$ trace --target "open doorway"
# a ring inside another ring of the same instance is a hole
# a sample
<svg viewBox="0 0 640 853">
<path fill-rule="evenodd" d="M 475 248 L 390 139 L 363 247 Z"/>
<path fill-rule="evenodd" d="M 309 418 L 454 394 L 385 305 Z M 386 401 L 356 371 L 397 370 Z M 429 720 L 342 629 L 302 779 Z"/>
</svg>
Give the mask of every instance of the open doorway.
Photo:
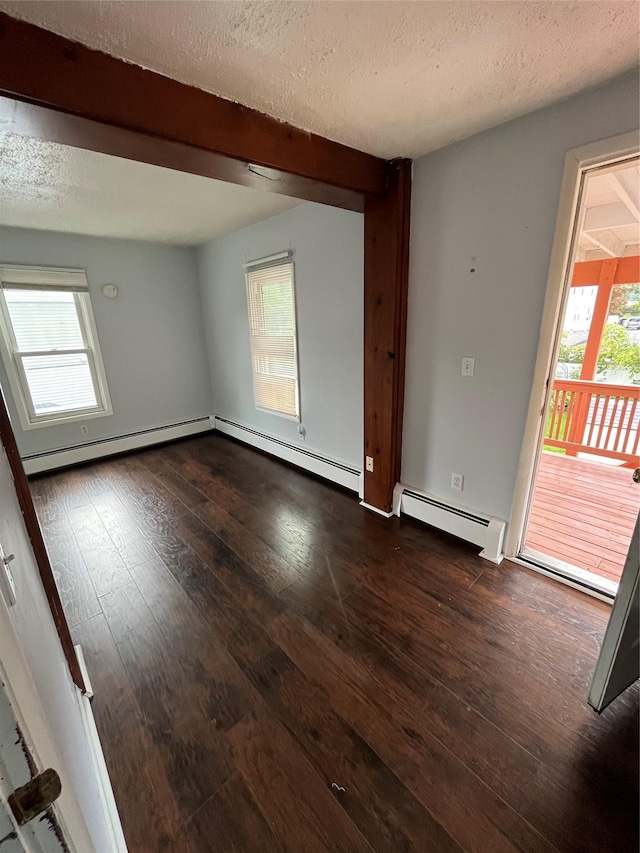
<svg viewBox="0 0 640 853">
<path fill-rule="evenodd" d="M 598 165 L 584 171 L 572 225 L 572 251 L 555 336 L 555 365 L 550 375 L 539 454 L 532 482 L 520 554 L 524 559 L 608 597 L 616 594 L 640 506 L 640 489 L 633 476 L 640 463 L 640 174 L 638 156 Z"/>
</svg>

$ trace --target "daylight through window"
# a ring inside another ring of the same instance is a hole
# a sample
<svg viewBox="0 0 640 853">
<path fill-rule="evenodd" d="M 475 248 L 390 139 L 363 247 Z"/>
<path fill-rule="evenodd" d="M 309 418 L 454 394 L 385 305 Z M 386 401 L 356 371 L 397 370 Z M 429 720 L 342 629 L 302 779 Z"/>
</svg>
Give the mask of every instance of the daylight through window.
<svg viewBox="0 0 640 853">
<path fill-rule="evenodd" d="M 0 322 L 2 327 L 3 357 L 23 426 L 27 428 L 63 420 L 72 420 L 111 412 L 103 366 L 96 337 L 86 277 L 82 271 L 34 269 L 4 267 L 0 269 Z"/>
<path fill-rule="evenodd" d="M 298 420 L 300 415 L 299 406 L 298 374 L 294 285 L 294 266 L 292 261 L 247 269 L 246 276 L 253 373 L 254 400 L 256 408 Z"/>
</svg>

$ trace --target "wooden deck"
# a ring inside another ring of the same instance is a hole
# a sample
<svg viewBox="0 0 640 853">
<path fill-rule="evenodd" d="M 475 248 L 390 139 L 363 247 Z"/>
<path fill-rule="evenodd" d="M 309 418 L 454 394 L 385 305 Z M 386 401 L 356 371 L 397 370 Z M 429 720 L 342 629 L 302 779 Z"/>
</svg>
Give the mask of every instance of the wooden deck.
<svg viewBox="0 0 640 853">
<path fill-rule="evenodd" d="M 558 454 L 543 452 L 537 480 L 526 542 L 527 547 L 591 572 L 599 576 L 615 582 L 619 581 L 638 512 L 640 508 L 640 486 L 632 482 L 632 470 Z"/>
</svg>

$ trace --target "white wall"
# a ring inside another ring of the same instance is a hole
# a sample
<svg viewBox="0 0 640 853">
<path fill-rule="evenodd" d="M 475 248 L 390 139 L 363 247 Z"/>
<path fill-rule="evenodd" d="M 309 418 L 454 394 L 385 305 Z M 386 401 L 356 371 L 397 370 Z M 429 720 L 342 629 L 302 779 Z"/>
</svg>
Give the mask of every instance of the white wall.
<svg viewBox="0 0 640 853">
<path fill-rule="evenodd" d="M 82 720 L 79 693 L 73 684 L 41 582 L 39 572 L 19 507 L 6 454 L 0 442 L 0 542 L 6 554 L 15 554 L 11 567 L 16 587 L 16 605 L 8 609 L 0 596 L 0 672 L 9 685 L 32 748 L 41 770 L 51 766 L 60 774 L 62 791 L 58 804 L 61 816 L 79 851 L 105 853 L 113 848 L 101 801 L 101 789 L 93 771 L 91 748 Z"/>
<path fill-rule="evenodd" d="M 193 248 L 11 228 L 0 228 L 0 262 L 9 263 L 77 267 L 86 269 L 96 322 L 113 408 L 113 416 L 87 420 L 90 432 L 87 440 L 80 434 L 80 422 L 25 431 L 21 429 L 1 359 L 0 364 L 0 383 L 8 399 L 12 421 L 22 456 L 80 444 L 88 440 L 118 437 L 136 431 L 208 415 L 213 411 L 197 278 L 196 252 Z M 109 300 L 100 292 L 103 283 L 115 283 L 120 290 L 117 299 Z"/>
<path fill-rule="evenodd" d="M 359 468 L 363 465 L 363 215 L 309 203 L 227 236 L 222 237 L 199 249 L 201 291 L 216 414 L 297 444 L 297 423 L 255 409 L 253 402 L 249 331 L 243 263 L 291 248 L 294 252 L 300 377 L 301 421 L 308 435 L 302 447 Z"/>
<path fill-rule="evenodd" d="M 638 76 L 634 71 L 607 86 L 531 114 L 425 156 L 414 163 L 408 322 L 407 365 L 402 480 L 410 485 L 505 519 L 509 518 L 530 392 L 565 154 L 568 149 L 638 128 Z M 475 356 L 475 378 L 463 378 L 460 374 L 462 356 Z M 451 472 L 465 474 L 463 494 L 450 490 Z"/>
</svg>

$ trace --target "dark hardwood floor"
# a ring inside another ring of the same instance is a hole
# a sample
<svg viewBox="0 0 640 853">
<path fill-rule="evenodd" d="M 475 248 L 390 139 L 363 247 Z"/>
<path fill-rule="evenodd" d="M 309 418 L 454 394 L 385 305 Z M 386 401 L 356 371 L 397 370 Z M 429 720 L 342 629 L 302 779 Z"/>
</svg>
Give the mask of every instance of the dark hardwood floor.
<svg viewBox="0 0 640 853">
<path fill-rule="evenodd" d="M 608 606 L 506 562 L 497 567 L 475 555 L 478 550 L 407 520 L 386 520 L 360 508 L 355 497 L 220 436 L 208 436 L 32 480 L 32 489 L 74 639 L 82 645 L 95 692 L 93 706 L 130 851 L 436 851 L 590 851 L 623 853 L 638 850 L 638 684 L 598 718 L 586 704 L 588 687 L 609 612 Z"/>
</svg>

